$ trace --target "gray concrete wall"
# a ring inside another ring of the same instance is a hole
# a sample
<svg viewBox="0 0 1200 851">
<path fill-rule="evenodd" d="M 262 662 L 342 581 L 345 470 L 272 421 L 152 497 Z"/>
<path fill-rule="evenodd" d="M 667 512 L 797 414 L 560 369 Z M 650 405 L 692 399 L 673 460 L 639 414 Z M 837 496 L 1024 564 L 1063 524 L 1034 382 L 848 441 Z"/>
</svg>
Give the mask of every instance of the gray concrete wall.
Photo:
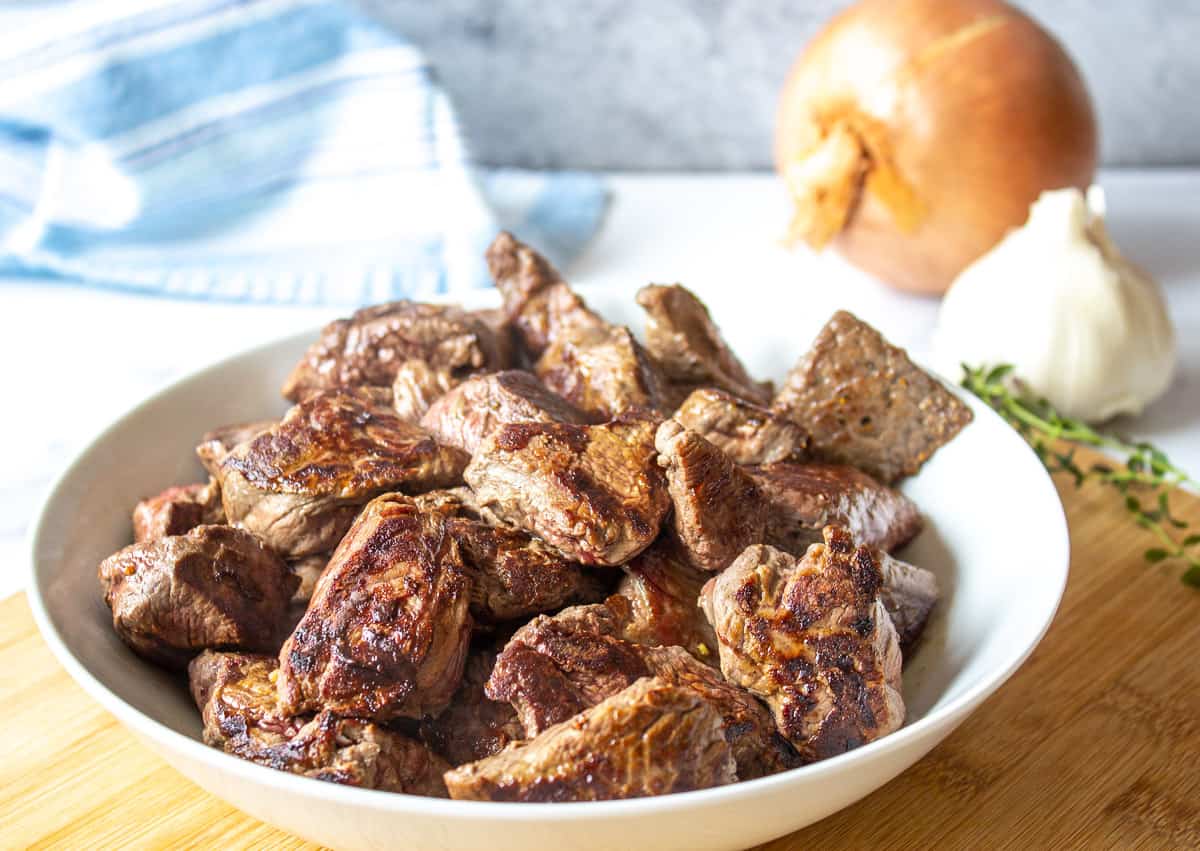
<svg viewBox="0 0 1200 851">
<path fill-rule="evenodd" d="M 425 48 L 455 101 L 477 157 L 488 164 L 559 168 L 636 169 L 749 169 L 769 166 L 771 125 L 776 96 L 790 62 L 802 46 L 846 0 L 422 0 L 360 0 L 363 5 Z M 1018 0 L 1064 43 L 1083 70 L 1099 110 L 1105 163 L 1126 165 L 1200 164 L 1200 0 Z"/>
</svg>

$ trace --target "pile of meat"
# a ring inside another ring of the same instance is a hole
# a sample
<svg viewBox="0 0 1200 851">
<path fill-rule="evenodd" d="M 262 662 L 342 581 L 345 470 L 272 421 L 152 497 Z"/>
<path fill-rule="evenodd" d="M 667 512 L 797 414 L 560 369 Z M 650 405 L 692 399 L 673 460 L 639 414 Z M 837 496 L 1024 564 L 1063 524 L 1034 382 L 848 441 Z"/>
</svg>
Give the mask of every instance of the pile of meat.
<svg viewBox="0 0 1200 851">
<path fill-rule="evenodd" d="M 281 420 L 230 426 L 205 434 L 197 449 L 210 481 L 171 488 L 134 508 L 134 543 L 103 561 L 98 572 L 117 633 L 135 652 L 160 665 L 186 670 L 209 744 L 259 764 L 328 781 L 415 794 L 495 801 L 580 801 L 664 794 L 760 777 L 845 752 L 896 730 L 905 721 L 900 672 L 939 595 L 934 575 L 892 556 L 923 527 L 918 507 L 893 487 L 970 421 L 969 410 L 870 327 L 846 312 L 835 314 L 778 390 L 748 374 L 699 300 L 680 286 L 648 286 L 637 295 L 648 319 L 644 342 L 593 312 L 543 258 L 505 233 L 487 253 L 504 308 L 487 312 L 405 301 L 368 308 L 326 327 L 282 388 L 293 406 Z"/>
</svg>

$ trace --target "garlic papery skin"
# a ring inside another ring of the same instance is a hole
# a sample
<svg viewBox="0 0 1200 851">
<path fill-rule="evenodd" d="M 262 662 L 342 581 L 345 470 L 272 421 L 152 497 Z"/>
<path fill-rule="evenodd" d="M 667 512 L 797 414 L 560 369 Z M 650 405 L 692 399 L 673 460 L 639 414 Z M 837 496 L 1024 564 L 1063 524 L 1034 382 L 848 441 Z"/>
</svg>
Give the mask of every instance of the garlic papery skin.
<svg viewBox="0 0 1200 851">
<path fill-rule="evenodd" d="M 1066 416 L 1097 423 L 1120 414 L 1136 414 L 1165 391 L 1172 380 L 1176 358 L 1174 333 L 1160 289 L 1150 277 L 1122 257 L 1103 226 L 1103 195 L 1094 186 L 1087 198 L 1075 188 L 1044 192 L 1032 206 L 1027 223 L 1013 231 L 956 277 L 941 305 L 934 337 L 934 364 L 945 374 L 958 377 L 963 363 L 973 367 L 1012 364 L 1015 376 Z"/>
</svg>

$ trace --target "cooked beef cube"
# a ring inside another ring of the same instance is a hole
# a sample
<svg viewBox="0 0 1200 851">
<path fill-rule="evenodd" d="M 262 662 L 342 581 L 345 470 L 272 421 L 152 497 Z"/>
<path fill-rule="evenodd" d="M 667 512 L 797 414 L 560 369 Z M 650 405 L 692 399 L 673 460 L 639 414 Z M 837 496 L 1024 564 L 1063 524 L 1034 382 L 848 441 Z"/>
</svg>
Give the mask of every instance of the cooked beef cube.
<svg viewBox="0 0 1200 851">
<path fill-rule="evenodd" d="M 690 567 L 676 549 L 660 539 L 622 568 L 625 574 L 615 593 L 631 601 L 632 615 L 630 622 L 622 631 L 622 637 L 634 642 L 651 646 L 680 646 L 707 664 L 718 665 L 715 634 L 698 607 L 699 592 L 709 575 Z"/>
<path fill-rule="evenodd" d="M 628 686 L 641 676 L 655 675 L 672 684 L 697 689 L 721 711 L 724 731 L 734 753 L 743 780 L 786 769 L 796 764 L 790 748 L 778 739 L 769 712 L 750 694 L 725 682 L 719 672 L 699 661 L 681 647 L 649 647 L 626 640 L 634 624 L 632 607 L 627 599 L 615 595 L 601 604 L 572 607 L 553 617 L 537 617 L 516 632 L 499 656 L 485 690 L 490 698 L 512 702 L 527 736 L 534 736 Z"/>
<path fill-rule="evenodd" d="M 288 603 L 299 582 L 280 559 L 250 532 L 223 525 L 202 525 L 185 534 L 132 544 L 101 562 L 98 573 L 117 633 L 136 653 L 165 666 L 183 668 L 197 652 L 207 648 L 240 649 L 272 653 L 279 646 L 286 623 Z"/>
<path fill-rule="evenodd" d="M 287 717 L 279 711 L 273 676 L 276 662 L 272 657 L 206 652 L 192 661 L 189 671 L 192 693 L 205 721 L 204 741 L 239 757 L 276 769 L 346 785 L 446 798 L 442 775 L 450 766 L 420 743 L 366 721 L 338 717 L 326 711 L 313 718 Z"/>
<path fill-rule="evenodd" d="M 632 616 L 631 606 L 625 598 L 615 596 L 603 603 L 570 607 L 552 617 L 538 616 L 516 631 L 497 659 L 485 691 L 491 699 L 511 702 L 527 735 L 531 737 L 591 706 L 651 673 L 642 648 L 620 637 Z"/>
<path fill-rule="evenodd" d="M 702 388 L 691 393 L 672 417 L 686 428 L 699 434 L 726 453 L 735 463 L 743 465 L 758 465 L 803 457 L 809 439 L 800 426 L 783 416 L 719 390 L 711 388 Z"/>
<path fill-rule="evenodd" d="M 767 501 L 749 474 L 730 460 L 723 452 L 696 433 L 685 429 L 675 420 L 667 420 L 659 426 L 655 440 L 659 455 L 659 464 L 665 468 L 668 488 L 673 505 L 672 529 L 686 558 L 697 570 L 721 571 L 748 546 L 763 541 L 767 520 Z"/>
<path fill-rule="evenodd" d="M 207 485 L 197 484 L 170 487 L 158 495 L 139 502 L 135 507 L 132 516 L 134 541 L 139 543 L 169 536 L 181 535 L 200 525 L 218 525 L 226 522 L 221 500 L 219 484 L 213 479 Z"/>
<path fill-rule="evenodd" d="M 772 407 L 798 422 L 811 433 L 811 452 L 820 459 L 858 467 L 887 485 L 916 471 L 941 446 L 950 440 L 972 419 L 971 410 L 940 383 L 911 362 L 904 350 L 889 344 L 880 333 L 848 312 L 838 311 L 822 330 L 809 351 L 789 374 Z"/>
<path fill-rule="evenodd" d="M 325 327 L 286 380 L 282 389 L 283 397 L 296 403 L 318 391 L 367 385 L 390 390 L 401 364 L 412 359 L 422 359 L 432 367 L 442 367 L 459 376 L 486 369 L 500 369 L 507 366 L 505 345 L 485 318 L 454 306 L 398 301 L 360 309 L 349 318 L 336 320 Z"/>
<path fill-rule="evenodd" d="M 280 703 L 290 715 L 327 709 L 341 715 L 384 721 L 398 717 L 416 718 L 443 710 L 458 686 L 470 636 L 471 620 L 468 611 L 470 585 L 457 545 L 441 515 L 421 511 L 409 497 L 388 493 L 367 504 L 333 554 L 302 619 L 280 651 Z"/>
<path fill-rule="evenodd" d="M 772 393 L 771 382 L 756 382 L 724 340 L 703 302 L 683 286 L 648 285 L 638 292 L 637 301 L 646 312 L 646 348 L 662 367 L 671 382 L 688 387 L 715 387 L 760 405 L 770 405 Z"/>
<path fill-rule="evenodd" d="M 490 625 L 557 609 L 572 603 L 594 602 L 604 598 L 607 586 L 595 574 L 570 561 L 528 533 L 513 526 L 482 517 L 469 490 L 462 488 L 432 492 L 416 497 L 415 502 L 420 510 L 435 512 L 446 518 L 447 529 L 457 542 L 468 573 L 472 580 L 470 612 L 478 624 Z"/>
<path fill-rule="evenodd" d="M 727 784 L 737 779 L 732 753 L 722 734 L 720 713 L 695 690 L 674 686 L 646 677 L 577 717 L 551 728 L 534 740 L 448 772 L 445 777 L 452 799 L 545 802 L 608 800 L 672 793 Z"/>
<path fill-rule="evenodd" d="M 333 550 L 364 502 L 385 491 L 419 492 L 458 483 L 467 458 L 460 450 L 439 446 L 430 435 L 358 392 L 332 391 L 313 395 L 291 409 L 279 424 L 235 448 L 221 462 L 221 485 L 227 519 L 259 534 L 264 541 L 287 559 Z"/>
<path fill-rule="evenodd" d="M 929 571 L 882 553 L 879 558 L 883 581 L 880 597 L 893 622 L 897 632 L 901 650 L 905 657 L 914 649 L 924 630 L 930 615 L 939 597 L 939 587 L 935 575 Z"/>
<path fill-rule="evenodd" d="M 289 568 L 298 578 L 300 583 L 293 597 L 293 602 L 307 604 L 315 591 L 316 585 L 330 560 L 329 554 L 321 553 L 300 558 L 288 564 Z"/>
<path fill-rule="evenodd" d="M 655 539 L 670 503 L 663 476 L 657 464 L 653 441 L 654 425 L 646 420 L 618 420 L 597 426 L 554 423 L 516 423 L 499 426 L 480 445 L 464 475 L 481 505 L 503 520 L 533 533 L 571 560 L 587 565 L 619 565 L 629 560 Z"/>
<path fill-rule="evenodd" d="M 420 421 L 421 426 L 430 432 L 443 445 L 456 447 L 473 454 L 485 437 L 501 424 L 523 422 L 560 422 L 580 424 L 588 421 L 584 414 L 561 397 L 550 391 L 529 372 L 511 370 L 468 379 L 436 401 Z"/>
<path fill-rule="evenodd" d="M 727 681 L 720 672 L 699 662 L 680 646 L 647 648 L 646 653 L 650 668 L 658 679 L 696 692 L 721 713 L 723 733 L 732 750 L 739 779 L 746 780 L 766 776 L 799 766 L 801 762 L 795 750 L 778 732 L 770 713 L 764 705 L 746 690 Z"/>
<path fill-rule="evenodd" d="M 605 598 L 605 586 L 596 576 L 564 558 L 558 553 L 520 529 L 461 518 L 448 520 L 448 527 L 457 540 L 473 580 L 470 610 L 477 622 L 486 624 L 511 620 L 557 609 L 572 603 L 592 602 Z"/>
<path fill-rule="evenodd" d="M 511 324 L 530 364 L 536 361 L 550 344 L 566 328 L 593 327 L 599 329 L 607 328 L 609 324 L 589 309 L 581 298 L 573 292 L 549 262 L 538 253 L 505 232 L 501 232 L 489 247 L 486 257 L 489 269 L 503 300 L 505 316 Z"/>
<path fill-rule="evenodd" d="M 210 746 L 221 747 L 238 740 L 238 749 L 245 752 L 257 747 L 281 744 L 291 739 L 309 719 L 301 717 L 289 717 L 280 710 L 276 685 L 278 661 L 274 656 L 258 654 L 205 650 L 188 664 L 189 684 L 192 696 L 201 713 L 204 726 L 203 741 Z"/>
<path fill-rule="evenodd" d="M 195 451 L 201 463 L 212 477 L 219 478 L 221 462 L 227 454 L 240 444 L 248 441 L 277 424 L 278 420 L 263 420 L 229 425 L 209 431 L 202 438 Z"/>
<path fill-rule="evenodd" d="M 424 719 L 420 726 L 421 738 L 434 750 L 455 766 L 485 758 L 500 751 L 510 743 L 524 739 L 523 730 L 510 703 L 490 700 L 485 694 L 484 686 L 495 662 L 496 652 L 490 648 L 473 649 L 467 659 L 461 684 L 445 710 L 435 718 Z"/>
<path fill-rule="evenodd" d="M 628 411 L 660 411 L 672 408 L 673 399 L 661 370 L 627 328 L 620 326 L 594 327 L 568 327 L 557 334 L 536 363 L 536 374 L 546 386 L 592 417 L 607 420 Z"/>
<path fill-rule="evenodd" d="M 434 367 L 420 359 L 411 359 L 400 365 L 392 385 L 392 405 L 400 419 L 413 423 L 418 423 L 432 404 L 456 386 L 459 381 L 450 370 L 444 367 Z"/>
<path fill-rule="evenodd" d="M 772 709 L 778 729 L 808 762 L 840 754 L 899 729 L 905 712 L 900 690 L 902 662 L 896 632 L 879 596 L 882 578 L 876 550 L 855 545 L 845 530 L 827 526 L 824 543 L 813 545 L 801 560 L 764 544 L 748 548 L 729 568 L 706 584 L 702 597 L 705 612 L 717 633 L 722 670 L 728 680 L 760 696 Z"/>
<path fill-rule="evenodd" d="M 822 528 L 830 524 L 845 527 L 857 543 L 892 551 L 912 540 L 923 529 L 923 521 L 916 505 L 901 493 L 876 481 L 867 474 L 852 467 L 837 464 L 780 462 L 747 470 L 770 502 L 765 541 L 798 556 L 802 556 L 809 545 L 822 541 Z"/>
</svg>

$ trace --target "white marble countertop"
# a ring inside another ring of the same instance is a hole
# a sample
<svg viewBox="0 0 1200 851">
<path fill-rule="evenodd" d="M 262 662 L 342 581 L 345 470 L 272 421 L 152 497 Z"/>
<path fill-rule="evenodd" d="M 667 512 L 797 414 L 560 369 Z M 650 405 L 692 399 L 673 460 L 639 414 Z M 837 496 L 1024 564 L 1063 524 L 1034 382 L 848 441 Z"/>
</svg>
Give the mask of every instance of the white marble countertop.
<svg viewBox="0 0 1200 851">
<path fill-rule="evenodd" d="M 10 455 L 0 478 L 0 598 L 23 587 L 28 568 L 24 536 L 37 500 L 76 451 L 110 421 L 157 388 L 228 353 L 333 319 L 334 310 L 204 304 L 103 292 L 37 281 L 0 280 L 0 353 L 8 399 L 0 430 Z M 826 314 L 841 306 L 854 311 L 921 356 L 926 350 L 938 303 L 891 292 L 832 257 L 785 251 L 777 241 L 786 220 L 786 201 L 776 181 L 766 175 L 617 175 L 612 178 L 613 204 L 601 234 L 567 272 L 574 281 L 630 286 L 650 281 L 682 281 L 701 295 L 732 286 L 770 310 L 772 288 L 790 286 L 811 290 L 813 310 Z M 1186 469 L 1200 472 L 1200 171 L 1120 171 L 1101 175 L 1108 197 L 1110 230 L 1125 253 L 1150 271 L 1165 287 L 1180 342 L 1179 374 L 1167 396 L 1140 417 L 1119 423 L 1121 429 L 1159 444 Z"/>
</svg>

